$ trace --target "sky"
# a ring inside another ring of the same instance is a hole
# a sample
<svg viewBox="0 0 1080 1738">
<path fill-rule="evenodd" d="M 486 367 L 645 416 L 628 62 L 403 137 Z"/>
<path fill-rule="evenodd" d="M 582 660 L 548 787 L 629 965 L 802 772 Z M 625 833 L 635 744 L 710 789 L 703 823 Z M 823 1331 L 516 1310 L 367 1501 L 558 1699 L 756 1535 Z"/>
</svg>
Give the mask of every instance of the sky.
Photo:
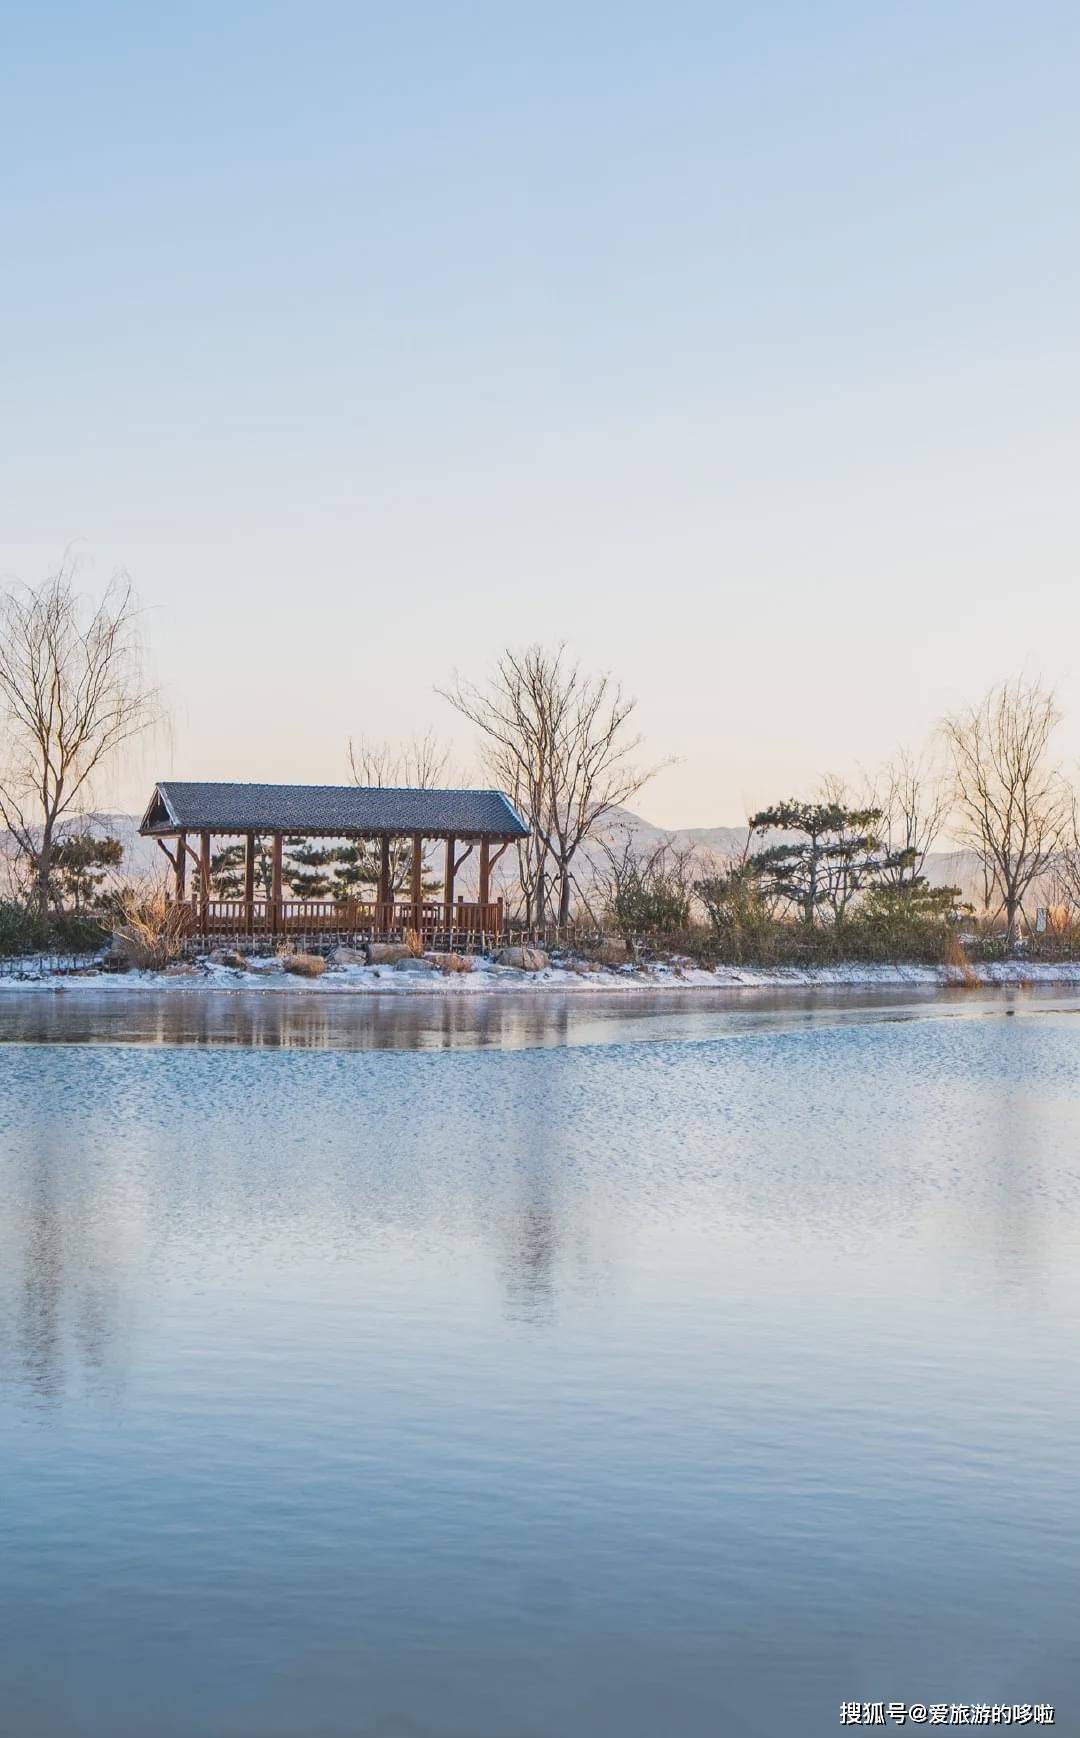
<svg viewBox="0 0 1080 1738">
<path fill-rule="evenodd" d="M 1021 668 L 1058 684 L 1065 759 L 1080 760 L 1077 419 L 1080 388 L 1079 11 L 1068 4 L 607 4 L 208 5 L 24 4 L 0 8 L 1 579 L 37 583 L 73 550 L 89 591 L 123 568 L 137 587 L 172 726 L 117 776 L 113 801 L 141 808 L 154 775 L 341 782 L 348 735 L 398 738 L 433 725 L 471 772 L 476 738 L 433 692 L 455 670 L 480 679 L 502 647 L 565 641 L 589 669 L 612 671 L 635 696 L 648 758 L 677 757 L 635 804 L 662 826 L 736 824 L 751 809 L 919 744 L 940 717 Z"/>
</svg>

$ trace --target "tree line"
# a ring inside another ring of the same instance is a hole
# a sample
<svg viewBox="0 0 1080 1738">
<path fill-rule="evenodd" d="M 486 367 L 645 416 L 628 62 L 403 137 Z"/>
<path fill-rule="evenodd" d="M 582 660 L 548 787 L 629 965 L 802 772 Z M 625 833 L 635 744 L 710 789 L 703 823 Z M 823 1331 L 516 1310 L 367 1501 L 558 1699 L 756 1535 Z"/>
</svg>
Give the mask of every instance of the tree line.
<svg viewBox="0 0 1080 1738">
<path fill-rule="evenodd" d="M 629 932 L 633 917 L 652 931 L 676 932 L 702 920 L 717 936 L 762 922 L 784 923 L 806 933 L 849 928 L 855 916 L 955 923 L 961 914 L 959 890 L 929 886 L 926 857 L 946 826 L 980 866 L 983 913 L 1001 925 L 1007 947 L 1016 944 L 1034 890 L 1080 908 L 1080 842 L 1075 791 L 1052 754 L 1059 710 L 1052 692 L 1038 679 L 1014 678 L 941 723 L 933 757 L 901 755 L 882 780 L 854 796 L 834 779 L 810 797 L 774 801 L 749 817 L 746 849 L 738 860 L 712 866 L 680 860 L 669 841 L 645 851 L 613 827 L 612 814 L 637 797 L 664 763 L 643 763 L 634 700 L 612 675 L 587 672 L 562 646 L 503 651 L 484 681 L 455 676 L 436 692 L 476 731 L 483 780 L 505 791 L 527 824 L 508 891 L 523 924 L 564 927 L 575 915 Z M 86 911 L 121 864 L 118 841 L 92 837 L 83 820 L 99 777 L 162 719 L 161 696 L 146 671 L 140 612 L 129 583 L 118 579 L 96 599 L 85 599 L 68 564 L 39 588 L 11 588 L 0 599 L 0 823 L 7 834 L 10 898 L 43 920 L 50 912 Z M 286 881 L 298 898 L 356 898 L 377 885 L 379 866 L 367 842 L 292 840 L 287 845 Z M 438 786 L 449 777 L 449 752 L 431 732 L 401 747 L 355 739 L 346 750 L 356 784 Z M 223 898 L 242 894 L 243 846 L 226 845 L 212 861 L 213 889 Z M 412 846 L 406 839 L 392 845 L 391 881 L 394 894 L 410 884 Z M 265 843 L 256 862 L 256 885 L 269 894 L 271 867 Z M 439 890 L 435 865 L 423 864 L 425 892 Z"/>
</svg>

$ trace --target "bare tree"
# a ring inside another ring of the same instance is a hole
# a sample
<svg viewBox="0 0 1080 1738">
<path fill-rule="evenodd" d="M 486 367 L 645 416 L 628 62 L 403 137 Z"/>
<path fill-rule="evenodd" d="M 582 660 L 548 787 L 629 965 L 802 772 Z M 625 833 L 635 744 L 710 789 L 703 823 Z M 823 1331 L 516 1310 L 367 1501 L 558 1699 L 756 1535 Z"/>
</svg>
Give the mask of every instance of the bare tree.
<svg viewBox="0 0 1080 1738">
<path fill-rule="evenodd" d="M 421 736 L 414 736 L 405 743 L 376 742 L 362 737 L 348 741 L 348 758 L 353 782 L 358 786 L 384 788 L 401 787 L 428 789 L 437 787 L 450 777 L 450 751 L 430 728 Z"/>
<path fill-rule="evenodd" d="M 457 674 L 448 690 L 436 690 L 482 732 L 484 764 L 496 784 L 505 791 L 529 826 L 529 835 L 516 849 L 526 922 L 542 924 L 546 916 L 547 874 L 546 814 L 556 731 L 561 729 L 565 700 L 555 674 L 563 656 L 561 647 L 554 658 L 537 646 L 520 653 L 505 651 L 497 661 L 493 676 L 484 687 L 464 682 Z"/>
<path fill-rule="evenodd" d="M 415 735 L 402 744 L 361 738 L 349 739 L 347 749 L 350 772 L 354 783 L 360 787 L 433 789 L 456 777 L 451 769 L 451 751 L 430 728 L 421 736 Z M 358 885 L 378 883 L 379 864 L 367 841 L 354 841 L 330 854 L 338 860 L 342 877 Z M 390 842 L 390 894 L 393 899 L 410 883 L 412 846 L 410 841 L 398 839 Z M 423 855 L 424 877 L 430 876 L 430 850 Z"/>
<path fill-rule="evenodd" d="M 41 912 L 53 902 L 54 853 L 74 804 L 87 801 L 95 778 L 120 749 L 159 718 L 159 695 L 143 675 L 138 610 L 132 587 L 124 580 L 113 581 L 97 604 L 88 602 L 75 590 L 73 566 L 67 563 L 38 589 L 18 587 L 0 596 L 0 711 L 3 715 L 6 753 L 0 775 L 0 817 L 30 869 L 28 899 Z"/>
<path fill-rule="evenodd" d="M 636 704 L 608 674 L 591 676 L 569 662 L 564 645 L 550 651 L 536 645 L 521 653 L 503 652 L 488 683 L 478 686 L 455 678 L 450 688 L 437 690 L 483 734 L 487 766 L 530 823 L 530 837 L 518 855 L 528 915 L 537 924 L 545 921 L 549 885 L 555 888 L 559 924 L 569 921 L 574 858 L 582 843 L 607 813 L 629 800 L 658 769 L 642 769 L 633 762 L 642 740 L 627 728 Z"/>
<path fill-rule="evenodd" d="M 896 885 L 908 884 L 924 876 L 927 858 L 942 830 L 950 810 L 950 793 L 947 781 L 928 753 L 914 754 L 902 749 L 883 772 L 879 798 L 873 803 L 883 811 L 882 829 L 889 865 L 884 872 L 884 880 Z"/>
<path fill-rule="evenodd" d="M 1054 695 L 1041 682 L 1016 679 L 990 691 L 978 705 L 945 721 L 944 732 L 952 754 L 955 780 L 954 799 L 965 840 L 978 855 L 989 887 L 1005 916 L 1007 946 L 1015 945 L 1025 897 L 1033 882 L 1052 865 L 1068 812 L 1068 791 L 1058 769 L 1050 760 L 1051 738 L 1060 717 Z"/>
<path fill-rule="evenodd" d="M 670 938 L 688 929 L 694 888 L 694 847 L 676 845 L 673 835 L 664 835 L 650 844 L 642 844 L 628 825 L 615 826 L 599 841 L 600 855 L 594 871 L 594 888 L 606 920 L 614 925 L 630 956 L 636 958 L 642 941 Z"/>
<path fill-rule="evenodd" d="M 1050 893 L 1051 902 L 1066 906 L 1074 918 L 1080 907 L 1080 804 L 1075 793 L 1070 792 L 1067 813 L 1061 831 L 1058 850 L 1053 860 Z"/>
</svg>

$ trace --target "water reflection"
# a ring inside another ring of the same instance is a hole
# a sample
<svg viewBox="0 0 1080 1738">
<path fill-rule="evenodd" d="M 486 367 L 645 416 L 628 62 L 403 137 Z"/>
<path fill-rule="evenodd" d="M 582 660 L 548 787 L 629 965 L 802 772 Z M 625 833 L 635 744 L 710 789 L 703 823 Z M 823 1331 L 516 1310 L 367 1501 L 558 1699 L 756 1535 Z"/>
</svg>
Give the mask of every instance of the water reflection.
<svg viewBox="0 0 1080 1738">
<path fill-rule="evenodd" d="M 15 1371 L 38 1403 L 58 1402 L 71 1389 L 115 1397 L 121 1387 L 124 1356 L 120 1318 L 124 1278 L 124 1221 L 131 1208 L 118 1209 L 108 1178 L 92 1159 L 87 1166 L 81 1130 L 60 1116 L 46 1102 L 27 1124 L 27 1138 L 0 1234 L 0 1247 L 11 1288 L 12 1309 L 3 1311 L 3 1366 Z"/>
<path fill-rule="evenodd" d="M 1080 1082 L 1073 1017 L 1032 998 L 1029 1018 L 1002 1019 L 1000 1003 L 888 1003 L 816 998 L 801 1008 L 591 1005 L 335 1005 L 243 999 L 257 1043 L 237 1045 L 236 1004 L 108 1002 L 143 1041 L 90 1047 L 86 1004 L 23 1008 L 0 1051 L 0 1345 L 0 1722 L 38 1738 L 178 1738 L 541 1731 L 577 1738 L 832 1733 L 841 1698 L 894 1692 L 1009 1701 L 1075 1695 L 1076 1582 L 1060 1542 L 1079 1526 L 1080 1385 L 1077 1381 Z"/>
<path fill-rule="evenodd" d="M 1019 1011 L 1080 1010 L 1080 994 L 1048 986 L 1009 987 L 980 993 L 943 991 L 929 986 L 863 987 L 566 993 L 542 991 L 424 995 L 206 990 L 138 991 L 0 991 L 0 1042 L 124 1044 L 129 1043 L 214 1045 L 250 1049 L 467 1049 L 704 1037 L 755 1029 L 801 1028 L 815 1024 L 947 1014 L 974 1017 L 1013 1008 Z"/>
</svg>

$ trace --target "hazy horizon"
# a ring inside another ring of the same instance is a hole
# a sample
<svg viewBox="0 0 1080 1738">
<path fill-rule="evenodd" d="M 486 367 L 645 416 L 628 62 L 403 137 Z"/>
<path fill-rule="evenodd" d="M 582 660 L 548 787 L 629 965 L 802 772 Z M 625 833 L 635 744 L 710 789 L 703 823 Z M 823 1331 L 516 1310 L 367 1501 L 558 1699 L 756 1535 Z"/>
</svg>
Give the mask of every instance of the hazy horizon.
<svg viewBox="0 0 1080 1738">
<path fill-rule="evenodd" d="M 474 739 L 432 692 L 455 668 L 479 679 L 502 646 L 565 640 L 588 669 L 611 669 L 639 699 L 647 757 L 680 756 L 634 804 L 665 826 L 738 825 L 749 810 L 839 773 L 856 780 L 992 684 L 1026 667 L 1059 686 L 1062 759 L 1080 760 L 1080 690 L 1065 655 L 1076 634 L 1077 269 L 1075 52 L 1080 23 L 1073 9 L 795 7 L 547 8 L 541 16 L 420 7 L 405 15 L 334 5 L 211 8 L 200 0 L 181 13 L 43 6 L 6 21 L 6 265 L 0 302 L 8 337 L 2 576 L 38 583 L 74 545 L 91 589 L 124 567 L 146 603 L 156 664 L 173 707 L 172 738 L 128 768 L 109 803 L 138 810 L 155 776 L 340 782 L 349 734 L 396 738 L 433 725 L 470 764 Z"/>
</svg>

